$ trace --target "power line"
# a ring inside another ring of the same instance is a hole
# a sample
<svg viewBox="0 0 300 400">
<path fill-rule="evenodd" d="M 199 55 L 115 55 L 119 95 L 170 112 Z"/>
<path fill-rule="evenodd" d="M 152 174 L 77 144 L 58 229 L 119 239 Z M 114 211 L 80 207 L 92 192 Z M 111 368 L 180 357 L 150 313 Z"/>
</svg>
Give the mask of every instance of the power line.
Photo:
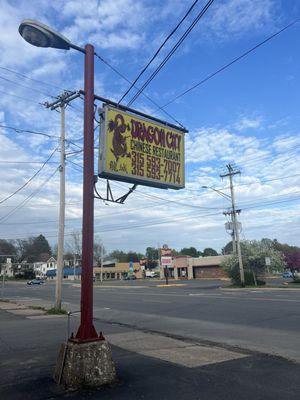
<svg viewBox="0 0 300 400">
<path fill-rule="evenodd" d="M 161 108 L 163 108 L 171 104 L 177 100 L 198 87 L 225 70 L 251 53 L 263 45 L 294 25 L 300 21 L 300 18 L 297 18 L 297 19 L 287 25 L 280 30 L 270 36 L 250 49 L 245 52 L 217 70 L 209 75 L 205 78 L 199 82 L 195 84 L 188 89 L 179 94 L 162 106 Z M 156 110 L 156 111 L 160 110 L 160 108 Z"/>
<path fill-rule="evenodd" d="M 279 157 L 288 155 L 286 154 L 288 152 L 290 153 L 288 153 L 289 156 L 293 153 L 299 150 L 300 146 L 300 144 L 298 145 L 293 144 L 290 146 L 285 148 L 284 151 L 279 151 L 275 152 L 272 154 L 264 154 L 259 156 L 247 158 L 243 159 L 241 163 L 242 163 L 243 166 L 247 166 L 252 164 L 258 160 L 259 161 L 261 160 L 274 159 L 275 163 L 277 160 L 273 158 L 275 157 Z M 289 151 L 291 150 L 293 150 L 291 154 Z"/>
<path fill-rule="evenodd" d="M 59 169 L 60 168 L 56 168 L 54 172 L 49 176 L 47 178 L 39 187 L 28 196 L 21 202 L 12 210 L 0 218 L 0 223 L 3 222 L 4 222 L 12 215 L 16 212 L 18 211 L 26 204 L 43 188 L 52 178 Z"/>
<path fill-rule="evenodd" d="M 7 82 L 14 84 L 23 88 L 31 90 L 36 92 L 45 96 L 49 96 L 50 97 L 55 98 L 55 96 L 49 95 L 49 94 L 29 86 L 24 85 L 9 79 L 2 76 L 0 76 L 0 80 L 1 79 Z"/>
<path fill-rule="evenodd" d="M 130 86 L 118 102 L 118 105 L 123 100 L 135 85 L 139 79 L 144 73 L 152 63 L 158 55 L 164 46 L 175 33 L 191 12 L 199 0 L 195 0 L 183 17 L 175 27 L 165 39 L 151 58 L 135 79 L 131 84 Z"/>
<path fill-rule="evenodd" d="M 109 232 L 121 230 L 127 230 L 146 227 L 151 226 L 159 225 L 163 225 L 183 220 L 187 220 L 193 218 L 212 216 L 221 216 L 220 212 L 213 212 L 215 213 L 203 214 L 198 214 L 198 213 L 184 217 L 180 217 L 175 220 L 174 218 L 162 221 L 153 222 L 133 225 L 134 224 L 127 224 L 123 226 L 113 227 L 103 230 L 99 231 L 95 231 L 95 233 Z M 296 197 L 298 198 L 284 200 L 265 203 L 257 204 L 259 205 L 254 205 L 243 208 L 243 210 L 246 210 L 259 207 L 268 205 L 279 204 L 297 200 L 299 201 L 300 197 Z M 48 236 L 47 237 L 57 237 L 57 235 L 50 236 L 46 233 L 52 233 L 52 231 L 49 232 L 42 233 Z M 33 233 L 28 233 L 28 235 L 34 235 L 39 233 L 35 232 Z M 71 232 L 64 235 L 66 236 L 71 236 L 72 234 Z M 16 237 L 11 239 L 17 239 Z"/>
<path fill-rule="evenodd" d="M 44 136 L 48 138 L 59 139 L 60 139 L 60 137 L 56 135 L 52 135 L 42 132 L 35 131 L 17 128 L 15 127 L 4 125 L 0 125 L 0 129 L 2 126 L 2 128 L 12 130 L 16 132 L 17 133 L 27 133 L 31 134 Z M 72 140 L 68 139 L 65 139 L 66 142 L 80 149 L 80 151 L 83 151 L 82 147 L 77 144 Z"/>
<path fill-rule="evenodd" d="M 0 160 L 0 163 L 11 164 L 43 164 L 43 162 L 33 161 L 22 161 L 6 160 Z M 49 162 L 50 165 L 50 163 L 53 164 L 57 164 L 57 162 Z"/>
<path fill-rule="evenodd" d="M 15 131 L 17 133 L 26 133 L 38 135 L 45 136 L 45 137 L 59 139 L 59 136 L 47 134 L 47 133 L 35 131 L 23 129 L 18 128 L 10 126 L 4 125 L 0 125 L 0 128 L 2 128 Z"/>
<path fill-rule="evenodd" d="M 269 182 L 274 181 L 282 180 L 291 178 L 295 177 L 300 176 L 300 172 L 299 174 L 287 175 L 279 177 L 275 177 L 275 178 L 261 180 L 253 182 L 242 183 L 240 184 L 236 184 L 235 187 L 246 186 L 250 186 L 256 184 L 260 184 Z M 202 189 L 190 189 L 186 188 L 187 191 L 196 192 L 202 191 Z M 222 190 L 229 189 L 229 186 L 221 188 L 213 188 L 216 190 Z M 212 194 L 214 192 L 205 192 L 205 194 L 211 193 Z"/>
<path fill-rule="evenodd" d="M 166 199 L 155 195 L 147 194 L 149 193 L 144 193 L 137 189 L 135 189 L 135 192 L 139 194 L 141 196 L 149 198 L 153 198 L 167 203 L 172 204 L 179 205 L 191 208 L 202 209 L 210 209 L 210 210 L 214 209 L 218 209 L 220 208 L 207 207 L 203 207 L 190 204 L 184 203 L 179 200 L 172 200 Z M 114 182 L 117 186 L 126 187 L 116 182 Z M 195 196 L 192 196 L 185 199 L 183 200 L 186 200 L 190 198 L 195 198 Z"/>
<path fill-rule="evenodd" d="M 153 225 L 162 225 L 174 222 L 177 222 L 177 220 L 182 220 L 193 218 L 201 216 L 222 215 L 219 213 L 213 213 L 211 214 L 195 214 L 191 216 L 185 217 L 181 217 L 176 220 L 174 220 L 174 218 L 166 220 L 167 221 L 162 222 L 162 221 L 147 223 L 142 224 L 138 225 L 131 225 L 133 224 L 128 225 L 120 226 L 117 228 L 103 230 L 99 231 L 95 231 L 95 233 L 114 231 L 125 229 L 135 229 L 139 227 L 145 227 Z M 65 236 L 70 236 L 74 233 L 69 232 L 71 233 L 66 233 Z M 34 235 L 37 233 L 28 233 L 28 235 Z M 48 232 L 52 234 L 52 231 Z M 44 234 L 48 234 L 45 231 Z M 57 235 L 53 236 L 57 238 Z"/>
<path fill-rule="evenodd" d="M 140 95 L 143 91 L 150 83 L 171 57 L 183 42 L 193 29 L 209 8 L 212 4 L 214 0 L 209 0 L 198 14 L 197 16 L 190 25 L 189 27 L 175 44 L 167 55 L 155 70 L 146 81 L 139 90 L 130 101 L 127 106 L 131 106 L 133 103 Z"/>
<path fill-rule="evenodd" d="M 289 197 L 281 199 L 276 199 L 272 201 L 268 201 L 269 198 L 274 197 L 279 197 L 288 196 L 300 193 L 300 191 L 296 191 L 280 195 L 276 195 L 276 194 L 265 197 L 256 198 L 255 200 L 246 201 L 242 202 L 238 202 L 238 206 L 243 208 L 243 210 L 254 207 L 259 207 L 266 204 L 277 204 L 277 203 L 293 201 L 297 200 L 300 197 Z M 161 204 L 155 205 L 150 205 L 133 209 L 127 209 L 120 213 L 113 212 L 111 213 L 107 213 L 95 216 L 95 221 L 99 220 L 99 219 L 103 220 L 103 218 L 112 216 L 121 215 L 126 215 L 131 212 L 135 212 L 139 211 L 143 209 L 152 208 L 163 205 Z M 40 224 L 57 223 L 57 220 L 52 220 L 40 221 L 39 221 L 8 223 L 4 225 L 17 225 L 21 224 L 24 225 L 30 224 L 31 225 Z M 217 210 L 221 211 L 224 207 L 204 207 L 204 209 L 211 210 Z M 66 221 L 73 221 L 80 220 L 83 216 L 67 218 L 66 217 Z M 183 214 L 174 215 L 173 217 L 183 216 L 190 215 L 185 213 Z M 264 201 L 259 201 L 259 200 L 268 200 Z"/>
<path fill-rule="evenodd" d="M 99 59 L 113 71 L 124 80 L 128 83 L 131 84 L 133 83 L 128 79 L 119 71 L 113 66 L 104 59 L 100 55 L 95 52 L 95 56 Z M 166 115 L 182 127 L 184 126 L 173 116 L 167 111 L 163 109 L 153 100 L 146 94 L 144 93 L 142 93 L 144 97 L 148 99 L 151 103 L 157 107 Z M 138 91 L 139 89 L 138 87 L 134 85 L 134 86 Z"/>
<path fill-rule="evenodd" d="M 15 98 L 17 98 L 29 103 L 37 105 L 42 105 L 43 107 L 43 104 L 37 101 L 34 101 L 27 98 L 25 98 L 21 96 L 16 95 L 9 92 L 0 90 L 0 94 L 1 92 L 2 94 L 11 96 Z"/>
<path fill-rule="evenodd" d="M 78 168 L 80 168 L 81 172 L 83 170 L 83 166 L 79 164 L 76 163 L 68 158 L 67 157 L 67 161 L 70 162 L 70 163 Z"/>
<path fill-rule="evenodd" d="M 54 155 L 58 148 L 55 148 L 54 150 L 42 165 L 34 174 L 34 175 L 29 178 L 26 182 L 15 191 L 11 194 L 2 200 L 0 201 L 0 205 L 1 204 L 8 200 L 18 193 L 32 181 L 42 170 Z"/>
<path fill-rule="evenodd" d="M 0 65 L 0 69 L 3 70 L 4 70 L 22 77 L 32 81 L 38 83 L 45 85 L 61 90 L 67 90 L 61 87 L 48 82 L 43 81 L 35 79 L 17 71 L 12 70 L 8 68 L 1 66 Z"/>
</svg>

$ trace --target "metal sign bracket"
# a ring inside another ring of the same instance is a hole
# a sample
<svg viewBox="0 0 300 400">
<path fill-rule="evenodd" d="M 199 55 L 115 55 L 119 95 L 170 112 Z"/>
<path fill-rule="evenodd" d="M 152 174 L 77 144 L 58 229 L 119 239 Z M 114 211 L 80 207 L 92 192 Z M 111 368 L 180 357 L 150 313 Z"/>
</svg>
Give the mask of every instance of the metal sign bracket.
<svg viewBox="0 0 300 400">
<path fill-rule="evenodd" d="M 95 174 L 94 179 L 94 190 L 96 194 L 94 197 L 105 202 L 111 202 L 120 204 L 124 204 L 125 201 L 130 194 L 135 190 L 138 185 L 134 184 L 128 191 L 128 192 L 121 196 L 116 199 L 114 198 L 110 184 L 109 180 L 107 178 L 106 183 L 106 197 L 102 196 L 98 191 L 96 187 L 96 184 L 98 180 L 98 178 Z"/>
</svg>

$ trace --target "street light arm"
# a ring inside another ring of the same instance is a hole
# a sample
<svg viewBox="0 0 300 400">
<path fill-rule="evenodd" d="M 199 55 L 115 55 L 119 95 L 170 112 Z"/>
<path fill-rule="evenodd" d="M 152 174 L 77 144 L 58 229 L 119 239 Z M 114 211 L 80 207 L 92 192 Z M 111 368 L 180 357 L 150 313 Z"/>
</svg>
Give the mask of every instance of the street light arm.
<svg viewBox="0 0 300 400">
<path fill-rule="evenodd" d="M 84 48 L 83 48 L 72 43 L 69 44 L 70 48 L 74 49 L 85 54 L 86 53 Z"/>
</svg>

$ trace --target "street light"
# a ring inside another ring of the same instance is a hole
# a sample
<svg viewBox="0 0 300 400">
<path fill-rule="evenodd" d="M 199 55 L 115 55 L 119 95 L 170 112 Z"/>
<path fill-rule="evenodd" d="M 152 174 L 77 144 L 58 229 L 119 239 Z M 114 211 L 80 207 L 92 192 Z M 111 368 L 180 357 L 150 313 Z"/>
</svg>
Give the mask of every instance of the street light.
<svg viewBox="0 0 300 400">
<path fill-rule="evenodd" d="M 19 27 L 19 33 L 28 43 L 37 47 L 47 47 L 68 50 L 72 48 L 85 53 L 84 49 L 73 44 L 63 35 L 44 24 L 38 21 L 30 19 L 26 19 L 22 21 Z"/>
<path fill-rule="evenodd" d="M 93 324 L 93 235 L 94 213 L 94 48 L 91 44 L 87 44 L 84 49 L 75 45 L 62 35 L 46 25 L 38 21 L 27 19 L 19 25 L 19 33 L 29 44 L 39 47 L 48 47 L 66 50 L 72 48 L 85 54 L 84 85 L 85 96 L 84 101 L 84 139 L 83 154 L 84 158 L 83 165 L 83 208 L 82 231 L 82 268 L 81 291 L 81 323 L 74 340 L 81 342 L 102 339 L 102 335 L 98 336 Z"/>
</svg>

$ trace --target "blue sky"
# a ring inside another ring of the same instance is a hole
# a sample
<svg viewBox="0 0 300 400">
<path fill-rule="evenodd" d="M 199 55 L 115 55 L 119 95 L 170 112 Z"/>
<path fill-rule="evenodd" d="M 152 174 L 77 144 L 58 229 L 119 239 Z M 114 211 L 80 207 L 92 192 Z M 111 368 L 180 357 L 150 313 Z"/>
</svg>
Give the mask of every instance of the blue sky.
<svg viewBox="0 0 300 400">
<path fill-rule="evenodd" d="M 219 177 L 228 161 L 234 163 L 242 172 L 235 179 L 238 205 L 243 210 L 240 217 L 243 226 L 242 237 L 248 239 L 273 238 L 300 246 L 299 211 L 300 176 L 299 167 L 300 140 L 299 131 L 299 71 L 300 65 L 299 40 L 300 22 L 195 90 L 166 107 L 166 111 L 189 129 L 186 139 L 186 190 L 170 191 L 140 187 L 124 206 L 95 203 L 95 233 L 109 250 L 116 248 L 144 251 L 145 247 L 165 243 L 177 249 L 193 245 L 200 250 L 209 246 L 220 250 L 230 239 L 224 228 L 225 218 L 222 213 L 229 204 L 214 192 L 201 189 L 204 184 L 228 192 L 228 183 Z M 79 46 L 91 41 L 99 54 L 132 81 L 193 2 L 108 0 L 86 2 L 83 9 L 81 1 L 10 1 L 0 0 L 0 95 L 0 124 L 59 136 L 59 114 L 45 109 L 38 103 L 50 100 L 65 88 L 77 90 L 83 87 L 83 56 L 77 52 L 33 48 L 18 35 L 18 24 L 25 18 L 37 19 L 57 29 Z M 300 16 L 300 3 L 295 0 L 215 0 L 193 31 L 145 91 L 158 104 L 163 105 L 188 88 Z M 0 127 L 1 157 L 0 238 L 22 238 L 43 232 L 54 245 L 57 233 L 59 176 L 57 172 L 44 186 L 40 187 L 58 167 L 59 151 L 31 183 L 9 200 L 1 202 L 31 177 L 43 163 L 58 145 L 57 140 L 29 134 L 20 134 Z M 67 170 L 67 199 L 66 242 L 70 241 L 71 232 L 81 230 L 81 169 L 68 161 Z M 129 85 L 98 59 L 95 59 L 95 82 L 97 94 L 118 101 Z M 76 100 L 67 111 L 67 137 L 81 146 L 83 100 Z M 206 2 L 200 0 L 188 18 L 138 84 L 142 84 L 166 54 Z M 141 95 L 132 106 L 152 114 L 156 108 Z M 128 184 L 111 183 L 116 194 L 123 194 Z M 80 165 L 82 161 L 80 154 L 68 159 Z M 124 104 L 134 96 L 133 90 L 125 99 Z M 69 143 L 69 152 L 79 148 Z M 26 75 L 36 81 L 20 76 L 16 72 Z M 22 208 L 13 209 L 26 200 Z M 163 113 L 158 114 L 161 118 L 168 119 Z M 104 182 L 98 185 L 104 190 Z M 25 199 L 33 193 L 29 202 Z"/>
</svg>

